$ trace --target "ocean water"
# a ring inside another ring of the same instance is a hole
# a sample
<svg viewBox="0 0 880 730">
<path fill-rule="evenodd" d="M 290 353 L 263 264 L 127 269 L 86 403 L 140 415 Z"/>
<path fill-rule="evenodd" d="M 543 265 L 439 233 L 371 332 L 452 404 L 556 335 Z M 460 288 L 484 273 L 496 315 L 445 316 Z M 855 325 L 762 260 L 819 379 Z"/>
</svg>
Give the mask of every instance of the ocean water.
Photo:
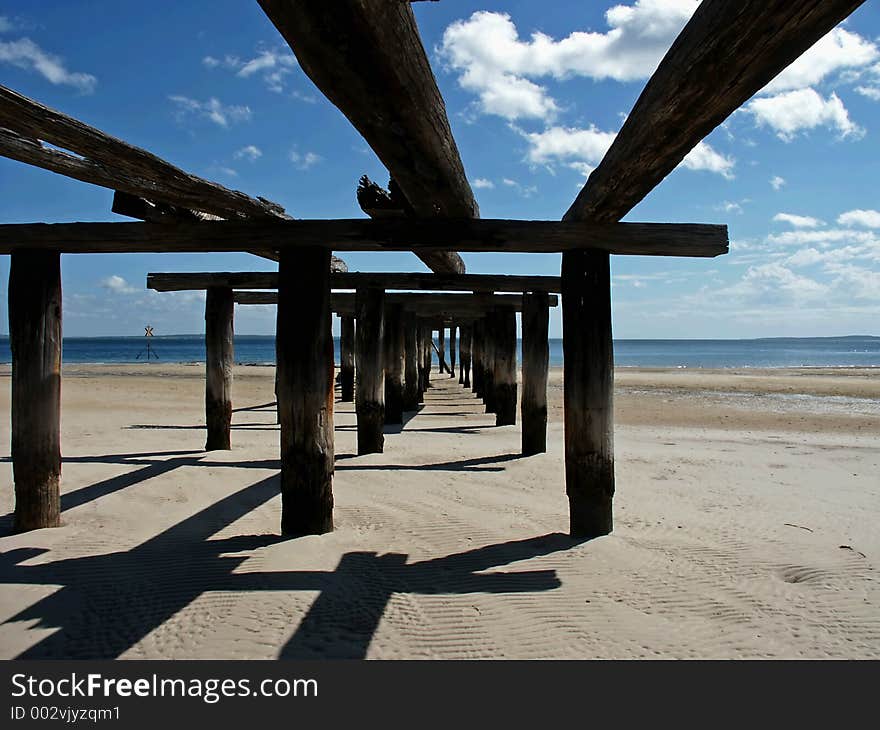
<svg viewBox="0 0 880 730">
<path fill-rule="evenodd" d="M 880 337 L 854 336 L 826 338 L 785 338 L 722 340 L 615 340 L 615 363 L 619 366 L 699 368 L 843 367 L 880 367 Z M 125 363 L 146 362 L 145 337 L 103 337 L 99 338 L 65 338 L 63 342 L 63 360 L 67 363 Z M 205 362 L 204 340 L 201 335 L 153 337 L 149 345 L 160 363 Z M 247 364 L 275 364 L 274 337 L 238 335 L 235 339 L 235 361 Z M 550 366 L 561 366 L 563 361 L 562 339 L 550 339 Z M 9 363 L 11 358 L 8 337 L 0 337 L 0 362 Z M 334 338 L 336 362 L 339 362 L 339 340 Z"/>
</svg>

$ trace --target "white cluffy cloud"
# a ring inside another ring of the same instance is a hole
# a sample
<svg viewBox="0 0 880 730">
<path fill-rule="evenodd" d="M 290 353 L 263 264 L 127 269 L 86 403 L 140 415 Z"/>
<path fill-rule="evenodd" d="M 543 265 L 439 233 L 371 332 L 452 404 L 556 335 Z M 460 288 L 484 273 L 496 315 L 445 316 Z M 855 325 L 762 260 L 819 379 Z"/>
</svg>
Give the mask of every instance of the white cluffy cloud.
<svg viewBox="0 0 880 730">
<path fill-rule="evenodd" d="M 478 178 L 473 181 L 474 188 L 479 189 L 492 189 L 496 186 L 491 180 L 484 178 Z"/>
<path fill-rule="evenodd" d="M 204 102 L 181 95 L 172 95 L 167 98 L 177 106 L 176 115 L 180 121 L 189 115 L 203 117 L 222 127 L 227 127 L 232 123 L 249 120 L 251 116 L 251 109 L 246 106 L 224 105 L 217 98 L 213 97 Z"/>
<path fill-rule="evenodd" d="M 256 145 L 248 145 L 241 148 L 233 153 L 233 159 L 246 159 L 251 161 L 255 161 L 262 156 L 262 151 Z"/>
<path fill-rule="evenodd" d="M 298 151 L 295 147 L 290 153 L 289 158 L 299 170 L 307 170 L 322 160 L 321 156 L 313 152 L 308 152 L 302 153 Z"/>
<path fill-rule="evenodd" d="M 796 228 L 815 228 L 825 224 L 824 222 L 814 217 L 793 214 L 781 212 L 772 217 L 774 222 L 779 222 L 788 224 Z"/>
<path fill-rule="evenodd" d="M 221 59 L 210 55 L 203 58 L 202 62 L 205 67 L 213 69 L 219 67 L 234 71 L 236 76 L 243 78 L 248 78 L 259 74 L 272 92 L 283 93 L 285 77 L 298 65 L 295 57 L 287 46 L 282 46 L 270 48 L 258 48 L 257 55 L 250 59 L 244 60 L 234 55 L 226 55 Z"/>
<path fill-rule="evenodd" d="M 880 212 L 873 210 L 855 209 L 841 214 L 837 219 L 838 224 L 844 226 L 857 226 L 869 228 L 880 228 Z"/>
<path fill-rule="evenodd" d="M 111 275 L 111 276 L 104 278 L 100 283 L 102 287 L 109 290 L 114 293 L 121 294 L 129 294 L 136 293 L 138 290 L 134 287 L 125 279 L 118 275 Z"/>
<path fill-rule="evenodd" d="M 87 73 L 70 71 L 61 57 L 46 51 L 30 39 L 26 37 L 11 41 L 0 41 L 0 63 L 7 63 L 22 69 L 38 73 L 52 84 L 73 86 L 84 93 L 92 93 L 97 83 L 96 77 Z M 7 31 L 13 29 L 11 24 L 4 16 L 1 20 L 0 30 Z"/>
<path fill-rule="evenodd" d="M 760 97 L 753 100 L 744 107 L 746 111 L 752 114 L 759 125 L 768 126 L 774 130 L 779 138 L 787 142 L 795 138 L 799 132 L 820 127 L 836 129 L 841 138 L 852 136 L 859 137 L 864 134 L 864 130 L 850 120 L 848 112 L 840 98 L 833 92 L 825 99 L 812 88 L 806 88 L 767 97 Z"/>
<path fill-rule="evenodd" d="M 560 107 L 546 89 L 529 79 L 550 77 L 559 80 L 577 76 L 601 80 L 633 81 L 649 78 L 668 48 L 699 4 L 699 0 L 637 0 L 633 5 L 617 5 L 606 11 L 605 18 L 610 30 L 603 33 L 577 31 L 558 41 L 541 32 L 534 32 L 529 40 L 521 39 L 514 23 L 508 14 L 484 11 L 476 12 L 468 19 L 455 22 L 446 29 L 438 52 L 451 69 L 458 73 L 460 86 L 478 95 L 480 112 L 513 120 L 521 118 L 553 119 Z"/>
<path fill-rule="evenodd" d="M 770 184 L 774 190 L 779 190 L 787 184 L 785 179 L 777 175 L 770 179 Z"/>
</svg>

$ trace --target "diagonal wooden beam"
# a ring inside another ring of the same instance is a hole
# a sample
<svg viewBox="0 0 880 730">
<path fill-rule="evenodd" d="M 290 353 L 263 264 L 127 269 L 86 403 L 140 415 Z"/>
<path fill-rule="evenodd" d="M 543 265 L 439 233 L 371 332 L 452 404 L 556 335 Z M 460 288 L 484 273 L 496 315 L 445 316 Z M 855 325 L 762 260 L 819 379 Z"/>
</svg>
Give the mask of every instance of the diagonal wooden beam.
<svg viewBox="0 0 880 730">
<path fill-rule="evenodd" d="M 302 68 L 328 99 L 342 111 L 378 155 L 418 217 L 470 218 L 478 216 L 478 209 L 452 134 L 444 103 L 425 52 L 410 4 L 377 0 L 260 0 L 260 5 L 293 50 Z M 433 252 L 420 255 L 435 272 L 464 273 L 464 263 L 456 253 Z"/>
<path fill-rule="evenodd" d="M 656 186 L 712 130 L 831 29 L 861 5 L 864 0 L 739 0 L 703 0 L 649 81 L 610 148 L 566 214 L 564 220 L 588 220 L 612 223 L 622 218 Z"/>
<path fill-rule="evenodd" d="M 30 164 L 87 182 L 118 190 L 156 202 L 162 202 L 227 218 L 253 218 L 262 219 L 287 218 L 282 206 L 262 198 L 255 198 L 189 174 L 141 148 L 136 147 L 0 85 L 0 154 Z M 46 147 L 43 141 L 62 149 Z"/>
</svg>

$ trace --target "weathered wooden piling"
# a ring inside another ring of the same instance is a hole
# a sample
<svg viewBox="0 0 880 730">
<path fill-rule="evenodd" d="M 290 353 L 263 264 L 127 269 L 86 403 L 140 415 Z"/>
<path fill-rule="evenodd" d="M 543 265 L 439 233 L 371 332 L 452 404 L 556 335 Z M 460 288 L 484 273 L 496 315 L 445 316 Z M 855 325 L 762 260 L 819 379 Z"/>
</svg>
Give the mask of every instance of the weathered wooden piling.
<svg viewBox="0 0 880 730">
<path fill-rule="evenodd" d="M 438 372 L 441 376 L 448 368 L 446 361 L 445 340 L 445 327 L 441 320 L 438 326 L 438 342 L 437 346 L 438 360 Z"/>
<path fill-rule="evenodd" d="M 340 374 L 341 402 L 354 402 L 355 367 L 354 355 L 355 343 L 355 319 L 351 316 L 341 316 L 340 343 Z"/>
<path fill-rule="evenodd" d="M 494 317 L 496 322 L 495 345 L 495 356 L 493 378 L 493 394 L 497 426 L 516 424 L 517 400 L 517 368 L 516 313 L 511 309 L 496 310 Z"/>
<path fill-rule="evenodd" d="M 415 313 L 405 312 L 403 316 L 404 340 L 404 374 L 403 411 L 408 412 L 417 410 L 419 401 L 419 373 L 418 358 L 419 352 L 417 322 Z"/>
<path fill-rule="evenodd" d="M 579 250 L 564 253 L 562 264 L 566 487 L 570 505 L 570 529 L 572 536 L 591 538 L 610 533 L 613 527 L 612 504 L 615 485 L 613 450 L 613 357 L 609 255 L 605 252 Z"/>
<path fill-rule="evenodd" d="M 298 252 L 280 253 L 276 345 L 279 414 L 281 418 L 281 485 L 282 507 L 281 529 L 283 535 L 322 534 L 333 530 L 334 418 L 334 353 L 331 324 L 329 271 L 330 267 L 330 251 L 326 249 L 304 249 Z"/>
<path fill-rule="evenodd" d="M 456 359 L 457 335 L 457 326 L 454 321 L 450 324 L 449 331 L 449 371 L 450 377 L 455 377 Z"/>
<path fill-rule="evenodd" d="M 62 327 L 62 302 L 60 254 L 53 251 L 16 251 L 11 254 L 8 295 L 9 331 L 12 360 L 11 405 L 11 452 L 15 497 L 13 525 L 17 532 L 60 526 L 60 486 L 61 466 L 60 429 Z"/>
<path fill-rule="evenodd" d="M 403 423 L 404 357 L 404 349 L 403 306 L 399 304 L 391 304 L 385 308 L 385 321 L 383 341 L 383 348 L 385 399 L 384 420 L 386 424 L 398 425 Z"/>
<path fill-rule="evenodd" d="M 486 413 L 495 413 L 496 409 L 495 400 L 494 384 L 497 326 L 496 312 L 492 310 L 486 314 L 484 321 L 485 325 L 483 331 L 483 366 L 482 370 L 483 378 L 482 387 Z"/>
<path fill-rule="evenodd" d="M 426 339 L 424 323 L 417 316 L 416 321 L 417 372 L 418 374 L 418 402 L 423 404 L 425 389 L 425 353 Z"/>
<path fill-rule="evenodd" d="M 356 331 L 356 408 L 358 441 L 357 446 L 359 455 L 383 452 L 384 446 L 385 397 L 383 352 L 385 296 L 384 290 L 376 287 L 364 287 L 357 290 L 356 305 L 357 326 Z"/>
<path fill-rule="evenodd" d="M 433 339 L 432 328 L 430 324 L 426 323 L 423 330 L 423 393 L 427 391 L 431 386 L 431 381 L 430 376 L 431 372 L 433 349 Z"/>
<path fill-rule="evenodd" d="M 539 291 L 524 294 L 522 316 L 522 392 L 521 403 L 522 425 L 522 454 L 527 456 L 546 452 L 547 412 L 547 390 L 549 359 L 549 343 L 548 339 L 549 321 L 548 293 Z"/>
<path fill-rule="evenodd" d="M 460 362 L 459 367 L 460 377 L 460 381 L 466 389 L 471 387 L 471 360 L 473 323 L 466 323 L 461 325 L 460 334 Z"/>
<path fill-rule="evenodd" d="M 483 317 L 479 317 L 473 321 L 472 330 L 472 366 L 473 370 L 472 383 L 472 389 L 479 398 L 483 398 L 483 349 L 484 337 L 483 337 L 485 321 Z"/>
<path fill-rule="evenodd" d="M 206 291 L 205 318 L 206 364 L 206 378 L 205 409 L 207 432 L 205 450 L 229 450 L 231 445 L 232 395 L 234 352 L 234 310 L 233 289 L 226 287 L 209 287 Z"/>
</svg>

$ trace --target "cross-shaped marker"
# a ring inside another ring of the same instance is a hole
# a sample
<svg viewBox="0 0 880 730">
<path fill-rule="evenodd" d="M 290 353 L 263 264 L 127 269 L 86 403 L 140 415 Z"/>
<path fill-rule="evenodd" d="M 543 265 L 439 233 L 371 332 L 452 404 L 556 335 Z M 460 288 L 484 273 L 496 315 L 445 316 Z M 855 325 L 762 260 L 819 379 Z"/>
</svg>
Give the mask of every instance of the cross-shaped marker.
<svg viewBox="0 0 880 730">
<path fill-rule="evenodd" d="M 149 326 L 145 326 L 145 336 L 148 337 L 152 337 L 153 335 L 153 327 Z"/>
</svg>

